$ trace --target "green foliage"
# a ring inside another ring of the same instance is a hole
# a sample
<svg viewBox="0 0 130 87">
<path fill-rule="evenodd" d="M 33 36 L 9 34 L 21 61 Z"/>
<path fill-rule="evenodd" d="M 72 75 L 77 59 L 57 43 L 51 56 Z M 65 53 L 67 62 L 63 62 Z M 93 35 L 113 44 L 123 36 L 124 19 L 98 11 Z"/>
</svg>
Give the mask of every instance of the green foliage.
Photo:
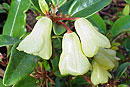
<svg viewBox="0 0 130 87">
<path fill-rule="evenodd" d="M 130 11 L 130 6 L 127 4 L 126 4 L 123 10 L 123 16 L 125 16 L 129 15 Z"/>
<path fill-rule="evenodd" d="M 124 0 L 128 3 L 124 6 L 126 7 L 121 7 L 122 10 L 116 8 L 108 4 L 110 4 L 113 0 L 45 0 L 48 6 L 45 10 L 42 2 L 39 6 L 38 0 L 11 0 L 11 4 L 5 0 L 0 0 L 5 2 L 0 5 L 0 17 L 2 13 L 8 14 L 7 21 L 3 20 L 0 24 L 0 30 L 3 26 L 3 32 L 0 36 L 0 47 L 6 46 L 7 54 L 0 52 L 0 67 L 3 62 L 3 59 L 6 64 L 6 59 L 9 60 L 7 67 L 4 66 L 6 69 L 3 79 L 4 80 L 0 79 L 0 87 L 41 87 L 41 85 L 52 87 L 66 87 L 91 87 L 95 86 L 91 82 L 91 76 L 93 68 L 90 69 L 85 75 L 73 76 L 70 75 L 66 76 L 62 76 L 59 70 L 59 63 L 60 57 L 62 50 L 62 40 L 64 33 L 71 33 L 66 30 L 67 25 L 75 33 L 75 28 L 74 24 L 78 17 L 86 18 L 88 20 L 92 23 L 94 27 L 97 27 L 98 31 L 107 36 L 111 41 L 112 46 L 110 49 L 117 50 L 117 53 L 112 55 L 117 55 L 116 59 L 112 59 L 112 60 L 118 68 L 111 71 L 112 77 L 111 81 L 107 82 L 113 87 L 118 85 L 118 87 L 129 87 L 130 81 L 122 81 L 122 78 L 130 79 L 129 75 L 126 71 L 130 65 L 130 62 L 126 60 L 128 59 L 129 61 L 130 53 L 130 14 L 129 16 L 130 10 L 130 0 Z M 33 28 L 34 23 L 29 23 L 32 15 L 35 16 L 32 18 L 38 20 L 43 17 L 49 17 L 53 22 L 53 32 L 51 33 L 52 49 L 52 55 L 49 60 L 45 60 L 33 55 L 20 51 L 16 49 L 21 39 L 26 38 L 26 33 L 30 33 L 31 29 L 28 28 Z M 106 13 L 100 13 L 105 10 L 100 11 L 104 7 L 111 9 L 113 9 L 110 12 L 112 15 L 111 19 L 107 13 L 107 10 L 105 11 Z M 114 10 L 119 12 L 115 15 L 113 15 Z M 93 58 L 89 58 L 91 65 Z M 106 86 L 106 84 L 101 84 L 101 87 Z M 50 14 L 45 14 L 47 10 Z M 28 14 L 28 19 L 26 18 L 26 14 Z M 40 70 L 42 67 L 44 71 Z M 53 80 L 55 84 L 52 85 Z M 120 81 L 119 84 L 115 82 Z M 118 59 L 119 61 L 119 67 L 118 64 Z M 33 76 L 35 77 L 31 77 L 30 74 Z M 36 71 L 37 68 L 39 71 Z M 106 7 L 107 5 L 110 6 Z M 40 7 L 41 4 L 41 9 Z M 0 20 L 1 21 L 2 17 Z M 1 47 L 0 50 L 1 52 Z M 70 63 L 71 65 L 71 60 Z"/>
<path fill-rule="evenodd" d="M 25 12 L 29 9 L 30 4 L 30 0 L 12 0 L 12 1 L 8 17 L 3 29 L 3 34 L 6 35 L 13 36 L 11 37 L 17 38 L 21 38 L 26 32 L 25 26 L 26 24 L 26 16 Z"/>
<path fill-rule="evenodd" d="M 0 35 L 0 47 L 10 45 L 12 45 L 19 41 L 19 40 L 9 36 L 5 35 Z"/>
<path fill-rule="evenodd" d="M 36 85 L 36 79 L 32 77 L 28 76 L 27 76 L 21 80 L 12 87 L 36 87 L 37 83 Z"/>
<path fill-rule="evenodd" d="M 67 0 L 52 0 L 53 5 L 56 7 L 57 5 L 57 7 L 61 7 Z"/>
<path fill-rule="evenodd" d="M 121 64 L 115 72 L 116 78 L 114 79 L 119 79 L 127 69 L 128 66 L 130 66 L 130 62 L 126 62 L 126 63 Z"/>
<path fill-rule="evenodd" d="M 1 78 L 0 79 L 0 87 L 5 87 L 3 84 L 3 82 Z M 7 86 L 6 85 L 6 87 L 7 87 Z"/>
<path fill-rule="evenodd" d="M 32 4 L 35 8 L 35 9 L 41 13 L 42 13 L 39 5 L 38 0 L 30 0 Z"/>
<path fill-rule="evenodd" d="M 122 84 L 117 87 L 130 87 L 128 85 Z"/>
<path fill-rule="evenodd" d="M 113 0 L 90 0 L 92 1 L 88 0 L 75 0 L 71 6 L 68 12 L 68 14 L 74 17 L 87 17 L 95 13 L 100 10 L 107 5 L 111 3 L 110 2 Z"/>
<path fill-rule="evenodd" d="M 55 23 L 53 23 L 53 30 L 56 35 L 60 35 L 64 33 L 66 30 L 66 29 L 63 25 L 59 25 Z"/>
<path fill-rule="evenodd" d="M 130 15 L 126 16 L 124 16 L 117 20 L 113 25 L 112 30 L 113 36 L 115 36 L 123 32 L 130 31 L 130 20 L 129 22 L 130 18 Z"/>
<path fill-rule="evenodd" d="M 106 33 L 106 25 L 104 21 L 99 15 L 95 14 L 89 17 L 88 18 L 88 19 L 92 24 L 98 28 L 100 32 L 105 33 Z"/>
<path fill-rule="evenodd" d="M 70 0 L 67 2 L 60 8 L 64 14 L 68 14 L 67 13 L 71 5 L 74 1 L 75 0 Z"/>
<path fill-rule="evenodd" d="M 124 0 L 129 4 L 130 4 L 130 0 Z"/>
<path fill-rule="evenodd" d="M 5 73 L 4 79 L 3 81 L 4 85 L 9 86 L 14 84 L 18 82 L 27 76 L 32 72 L 35 67 L 37 62 L 39 59 L 38 57 L 27 54 L 23 52 L 21 52 L 17 50 L 16 49 L 17 45 L 15 46 L 14 46 L 11 53 L 10 60 Z"/>
</svg>

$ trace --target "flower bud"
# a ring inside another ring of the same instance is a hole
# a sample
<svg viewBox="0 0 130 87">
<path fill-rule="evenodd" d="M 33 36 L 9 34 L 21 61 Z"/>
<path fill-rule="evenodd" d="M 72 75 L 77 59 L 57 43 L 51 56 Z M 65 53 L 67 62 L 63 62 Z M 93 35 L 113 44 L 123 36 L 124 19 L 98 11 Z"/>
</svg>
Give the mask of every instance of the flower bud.
<svg viewBox="0 0 130 87">
<path fill-rule="evenodd" d="M 101 84 L 109 82 L 108 81 L 109 76 L 111 79 L 111 74 L 103 67 L 98 64 L 97 62 L 93 61 L 92 65 L 93 67 L 93 71 L 91 76 L 91 80 L 94 85 L 100 84 L 101 82 Z"/>
<path fill-rule="evenodd" d="M 100 48 L 99 52 L 94 56 L 94 60 L 99 64 L 105 68 L 107 71 L 108 69 L 111 70 L 116 67 L 118 66 L 118 62 L 119 58 L 116 57 L 116 51 L 109 49 Z"/>
<path fill-rule="evenodd" d="M 62 44 L 62 53 L 60 57 L 59 68 L 60 71 L 62 75 L 69 75 L 67 74 L 74 75 L 82 75 L 86 73 L 90 68 L 91 66 L 88 60 L 84 54 L 83 53 L 81 49 L 81 45 L 78 37 L 74 32 L 72 33 L 68 33 L 64 34 Z"/>
<path fill-rule="evenodd" d="M 38 21 L 34 27 L 34 28 L 30 34 L 22 40 L 17 48 L 19 51 L 23 51 L 27 53 L 39 56 L 44 59 L 49 59 L 51 57 L 52 53 L 51 37 L 52 26 L 52 22 L 49 18 L 45 17 L 42 17 L 42 18 L 38 20 Z"/>
<path fill-rule="evenodd" d="M 83 18 L 80 18 L 76 20 L 75 23 L 75 27 L 78 34 L 81 40 L 82 47 L 84 54 L 88 57 L 93 57 L 98 51 L 100 47 L 106 48 L 110 48 L 111 45 L 110 44 L 109 40 L 106 38 L 108 37 L 106 37 L 97 31 L 97 29 L 95 29 L 95 28 L 87 19 Z"/>
</svg>

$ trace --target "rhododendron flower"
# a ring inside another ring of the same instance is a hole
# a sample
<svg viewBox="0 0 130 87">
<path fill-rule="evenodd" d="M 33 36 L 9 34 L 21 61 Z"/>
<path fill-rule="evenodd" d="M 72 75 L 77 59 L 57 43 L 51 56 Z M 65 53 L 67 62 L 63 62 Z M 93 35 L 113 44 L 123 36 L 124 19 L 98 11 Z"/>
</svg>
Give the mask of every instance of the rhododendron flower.
<svg viewBox="0 0 130 87">
<path fill-rule="evenodd" d="M 117 57 L 116 56 L 116 51 L 110 49 L 106 49 L 100 48 L 99 52 L 94 56 L 94 59 L 95 61 L 106 69 L 112 70 L 115 66 L 115 68 L 118 67 L 118 62 L 119 58 Z"/>
<path fill-rule="evenodd" d="M 38 20 L 38 21 L 34 27 L 34 28 L 30 34 L 26 37 L 24 38 L 26 39 L 22 40 L 17 48 L 19 51 L 23 51 L 27 53 L 39 56 L 44 59 L 49 59 L 51 57 L 52 53 L 51 37 L 52 26 L 52 22 L 50 18 L 44 17 L 42 17 L 42 18 Z"/>
<path fill-rule="evenodd" d="M 76 20 L 75 23 L 75 28 L 81 40 L 82 47 L 84 54 L 88 57 L 93 57 L 98 51 L 100 47 L 106 48 L 110 48 L 110 43 L 108 39 L 106 38 L 108 37 L 106 37 L 97 31 L 97 30 L 87 19 L 83 18 L 80 18 Z"/>
<path fill-rule="evenodd" d="M 110 77 L 111 79 L 111 74 L 103 67 L 96 62 L 94 60 L 92 64 L 93 68 L 93 71 L 91 75 L 91 80 L 94 85 L 106 83 L 108 82 L 108 78 Z"/>
<path fill-rule="evenodd" d="M 73 32 L 74 33 L 68 33 L 64 34 L 62 44 L 62 53 L 60 57 L 59 65 L 59 69 L 62 75 L 69 75 L 67 74 L 74 75 L 82 75 L 86 73 L 90 68 L 91 66 L 88 60 L 84 54 L 83 53 L 81 47 L 80 41 L 77 35 Z"/>
</svg>

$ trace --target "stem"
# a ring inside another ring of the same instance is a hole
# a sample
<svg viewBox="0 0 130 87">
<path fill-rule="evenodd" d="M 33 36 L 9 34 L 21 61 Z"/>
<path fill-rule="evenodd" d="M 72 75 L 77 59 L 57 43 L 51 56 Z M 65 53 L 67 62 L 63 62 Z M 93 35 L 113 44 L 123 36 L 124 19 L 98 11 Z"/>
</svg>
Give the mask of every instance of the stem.
<svg viewBox="0 0 130 87">
<path fill-rule="evenodd" d="M 27 23 L 26 25 L 29 30 L 33 30 L 32 29 Z"/>
<path fill-rule="evenodd" d="M 58 22 L 61 24 L 67 29 L 67 33 L 72 33 L 71 29 L 63 22 Z"/>
<path fill-rule="evenodd" d="M 56 20 L 76 20 L 80 18 L 81 17 L 78 17 L 74 18 L 56 18 Z"/>
<path fill-rule="evenodd" d="M 83 78 L 89 83 L 91 83 L 90 79 L 85 77 L 85 76 L 82 75 Z"/>
</svg>

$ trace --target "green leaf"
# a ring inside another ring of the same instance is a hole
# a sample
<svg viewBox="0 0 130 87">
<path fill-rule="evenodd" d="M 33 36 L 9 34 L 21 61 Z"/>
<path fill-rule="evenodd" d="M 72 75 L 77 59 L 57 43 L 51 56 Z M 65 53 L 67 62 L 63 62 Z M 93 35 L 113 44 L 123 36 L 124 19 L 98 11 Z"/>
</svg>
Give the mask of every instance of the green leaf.
<svg viewBox="0 0 130 87">
<path fill-rule="evenodd" d="M 38 0 L 41 11 L 45 14 L 47 14 L 45 13 L 49 11 L 48 5 L 45 0 Z"/>
<path fill-rule="evenodd" d="M 127 4 L 126 4 L 123 10 L 123 14 L 121 15 L 125 16 L 129 15 L 130 11 L 130 6 Z"/>
<path fill-rule="evenodd" d="M 112 28 L 112 32 L 113 36 L 115 36 L 123 32 L 130 31 L 130 15 L 126 16 L 124 16 L 119 19 L 113 24 Z"/>
<path fill-rule="evenodd" d="M 12 0 L 11 5 L 9 12 L 8 17 L 3 29 L 3 34 L 6 35 L 13 36 L 11 37 L 17 38 L 21 38 L 26 32 L 25 26 L 26 22 L 26 16 L 25 12 L 29 9 L 30 5 L 30 0 Z"/>
<path fill-rule="evenodd" d="M 125 3 L 126 1 L 129 5 L 130 4 L 130 0 L 125 0 Z"/>
<path fill-rule="evenodd" d="M 123 84 L 121 84 L 117 87 L 128 87 L 130 86 Z"/>
<path fill-rule="evenodd" d="M 66 28 L 62 25 L 58 25 L 60 24 L 53 23 L 53 30 L 56 35 L 60 35 L 64 33 L 66 30 Z"/>
<path fill-rule="evenodd" d="M 38 12 L 42 13 L 39 5 L 38 0 L 31 0 L 32 5 L 33 5 Z"/>
<path fill-rule="evenodd" d="M 2 4 L 7 11 L 10 7 L 8 3 L 4 3 Z"/>
<path fill-rule="evenodd" d="M 52 63 L 53 71 L 57 71 L 59 68 L 58 67 L 59 61 L 59 57 L 57 56 L 56 55 L 52 61 Z"/>
<path fill-rule="evenodd" d="M 62 6 L 60 7 L 62 8 L 60 8 L 63 13 L 63 14 L 67 14 L 68 11 L 70 7 L 74 0 L 70 0 L 67 2 Z"/>
<path fill-rule="evenodd" d="M 36 85 L 36 79 L 29 76 L 28 76 L 24 78 L 13 86 L 14 87 L 36 87 L 37 83 Z"/>
<path fill-rule="evenodd" d="M 130 55 L 130 39 L 127 39 L 125 47 L 128 51 Z"/>
<path fill-rule="evenodd" d="M 95 14 L 87 18 L 92 24 L 98 28 L 100 32 L 105 33 L 106 33 L 106 25 L 104 21 L 99 15 Z"/>
<path fill-rule="evenodd" d="M 6 11 L 2 9 L 0 9 L 0 13 L 6 13 Z"/>
<path fill-rule="evenodd" d="M 109 3 L 113 0 L 75 0 L 71 6 L 68 12 L 68 14 L 74 17 L 87 17 L 97 12 L 109 4 L 111 4 Z"/>
<path fill-rule="evenodd" d="M 0 47 L 10 45 L 12 45 L 18 42 L 19 40 L 9 36 L 5 35 L 0 35 Z"/>
<path fill-rule="evenodd" d="M 126 62 L 126 63 L 121 64 L 115 72 L 116 78 L 116 79 L 120 78 L 127 69 L 128 66 L 130 66 L 130 62 Z"/>
<path fill-rule="evenodd" d="M 25 52 L 21 52 L 17 50 L 16 49 L 17 46 L 14 46 L 12 50 L 9 63 L 5 72 L 4 79 L 3 81 L 4 85 L 9 86 L 14 84 L 18 82 L 27 76 L 32 72 L 35 67 L 37 62 L 39 59 L 38 57 L 24 53 Z"/>
<path fill-rule="evenodd" d="M 5 87 L 3 84 L 3 82 L 1 78 L 0 79 L 0 87 Z M 7 87 L 7 86 L 6 85 L 6 87 Z"/>
<path fill-rule="evenodd" d="M 84 85 L 88 86 L 88 87 L 93 87 L 91 86 L 86 81 L 82 76 L 78 76 L 72 80 L 72 79 L 70 83 L 71 83 L 72 87 L 84 87 Z M 89 86 L 88 85 L 89 85 Z"/>
<path fill-rule="evenodd" d="M 56 6 L 60 7 L 68 0 L 52 0 L 53 5 L 56 7 Z"/>
</svg>

